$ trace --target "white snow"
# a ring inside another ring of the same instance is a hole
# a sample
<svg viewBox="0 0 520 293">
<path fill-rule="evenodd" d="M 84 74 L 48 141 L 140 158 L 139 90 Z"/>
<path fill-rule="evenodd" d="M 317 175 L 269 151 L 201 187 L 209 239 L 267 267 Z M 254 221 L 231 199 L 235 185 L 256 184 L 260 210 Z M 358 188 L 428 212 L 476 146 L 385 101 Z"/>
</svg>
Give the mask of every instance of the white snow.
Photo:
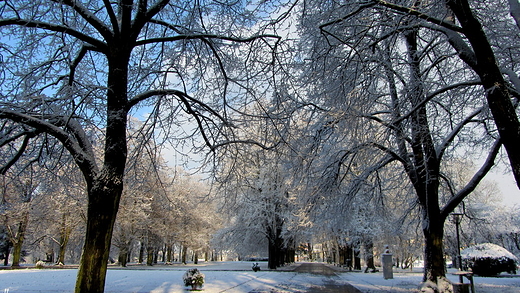
<svg viewBox="0 0 520 293">
<path fill-rule="evenodd" d="M 210 262 L 197 265 L 160 265 L 151 267 L 141 266 L 131 266 L 127 268 L 110 267 L 108 271 L 105 292 L 110 293 L 144 292 L 167 293 L 189 292 L 187 287 L 183 285 L 182 277 L 187 269 L 197 267 L 206 277 L 202 293 L 209 293 L 225 292 L 234 293 L 260 292 L 281 293 L 303 293 L 312 292 L 312 288 L 328 283 L 340 284 L 349 283 L 365 293 L 372 292 L 391 292 L 395 293 L 410 292 L 416 292 L 422 278 L 421 269 L 408 270 L 404 271 L 394 268 L 394 279 L 384 280 L 382 272 L 374 273 L 352 272 L 339 272 L 337 277 L 327 277 L 319 275 L 303 274 L 290 271 L 272 271 L 266 270 L 267 263 L 261 261 L 260 265 L 262 270 L 256 273 L 251 270 L 251 262 Z M 0 270 L 0 292 L 8 293 L 21 292 L 39 292 L 43 293 L 52 292 L 73 292 L 77 269 L 22 269 L 20 270 Z M 505 292 L 520 293 L 520 275 L 502 275 L 498 278 L 475 277 L 476 291 L 480 293 L 497 293 Z M 449 274 L 448 278 L 453 281 L 457 281 L 458 277 Z M 298 264 L 285 268 L 289 270 Z"/>
<path fill-rule="evenodd" d="M 490 243 L 484 243 L 476 245 L 467 248 L 460 252 L 463 259 L 480 258 L 484 258 L 488 257 L 493 258 L 507 258 L 515 260 L 518 260 L 516 256 L 504 248 L 498 245 Z"/>
</svg>

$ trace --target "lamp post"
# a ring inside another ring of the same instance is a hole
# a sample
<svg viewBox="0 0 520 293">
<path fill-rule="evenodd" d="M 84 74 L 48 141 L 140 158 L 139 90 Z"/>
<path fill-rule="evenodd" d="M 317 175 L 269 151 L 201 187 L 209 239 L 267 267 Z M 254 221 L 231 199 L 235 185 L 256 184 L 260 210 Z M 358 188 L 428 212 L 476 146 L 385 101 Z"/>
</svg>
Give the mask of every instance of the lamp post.
<svg viewBox="0 0 520 293">
<path fill-rule="evenodd" d="M 453 213 L 451 214 L 455 223 L 456 230 L 457 248 L 457 259 L 458 269 L 461 270 L 462 270 L 462 262 L 460 250 L 460 244 L 459 227 L 463 214 L 461 213 Z"/>
</svg>

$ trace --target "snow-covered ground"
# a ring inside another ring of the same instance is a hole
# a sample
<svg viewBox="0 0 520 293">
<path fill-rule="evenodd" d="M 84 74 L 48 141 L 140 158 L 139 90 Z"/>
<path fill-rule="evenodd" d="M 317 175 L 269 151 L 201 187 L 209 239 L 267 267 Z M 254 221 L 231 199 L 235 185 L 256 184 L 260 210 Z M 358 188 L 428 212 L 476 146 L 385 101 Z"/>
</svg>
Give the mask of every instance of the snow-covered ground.
<svg viewBox="0 0 520 293">
<path fill-rule="evenodd" d="M 262 270 L 256 273 L 251 270 L 251 262 L 212 262 L 195 265 L 174 265 L 149 267 L 141 266 L 131 266 L 125 269 L 114 267 L 109 269 L 107 275 L 106 292 L 146 292 L 163 293 L 188 292 L 187 288 L 183 286 L 182 276 L 188 268 L 196 267 L 206 276 L 203 291 L 207 293 L 226 292 L 245 293 L 250 292 L 261 293 L 259 292 L 300 293 L 312 292 L 312 288 L 318 287 L 331 282 L 336 284 L 349 283 L 364 292 L 415 292 L 422 277 L 420 269 L 409 271 L 395 270 L 393 279 L 384 280 L 381 272 L 377 273 L 347 272 L 338 272 L 338 277 L 329 278 L 324 276 L 296 273 L 289 270 L 295 266 L 284 268 L 288 271 L 266 271 L 266 263 L 260 263 Z M 0 270 L 0 293 L 28 292 L 73 292 L 77 269 L 22 269 L 20 270 Z M 495 278 L 489 278 L 475 277 L 476 292 L 481 293 L 498 293 L 507 292 L 520 293 L 520 275 Z M 450 275 L 451 280 L 456 281 L 458 277 Z"/>
</svg>

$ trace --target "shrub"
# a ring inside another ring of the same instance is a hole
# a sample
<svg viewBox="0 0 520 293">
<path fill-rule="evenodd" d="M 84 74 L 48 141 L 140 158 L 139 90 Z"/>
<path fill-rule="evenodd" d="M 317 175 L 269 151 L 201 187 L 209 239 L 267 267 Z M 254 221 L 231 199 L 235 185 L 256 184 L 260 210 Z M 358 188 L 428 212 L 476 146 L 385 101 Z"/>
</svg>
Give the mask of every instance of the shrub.
<svg viewBox="0 0 520 293">
<path fill-rule="evenodd" d="M 39 269 L 43 269 L 45 265 L 46 264 L 42 261 L 40 260 L 36 262 L 35 267 Z"/>
<path fill-rule="evenodd" d="M 204 282 L 204 274 L 200 273 L 198 269 L 190 269 L 183 275 L 183 279 L 185 286 L 193 286 L 191 287 L 197 286 L 201 286 Z"/>
<path fill-rule="evenodd" d="M 499 274 L 502 272 L 508 272 L 516 275 L 516 268 L 518 260 L 516 256 L 511 253 L 504 248 L 491 243 L 483 243 L 468 248 L 462 251 L 461 255 L 464 267 L 470 267 L 474 274 L 481 276 L 494 276 Z"/>
</svg>

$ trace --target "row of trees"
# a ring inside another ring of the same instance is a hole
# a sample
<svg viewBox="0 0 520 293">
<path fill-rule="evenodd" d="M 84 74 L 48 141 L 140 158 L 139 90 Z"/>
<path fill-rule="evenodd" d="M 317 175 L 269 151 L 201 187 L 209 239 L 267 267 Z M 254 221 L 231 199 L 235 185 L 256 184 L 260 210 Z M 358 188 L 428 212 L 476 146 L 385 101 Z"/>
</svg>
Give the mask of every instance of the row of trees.
<svg viewBox="0 0 520 293">
<path fill-rule="evenodd" d="M 515 15 L 517 1 L 510 1 L 509 6 L 502 2 L 458 1 L 434 2 L 410 1 L 364 1 L 344 3 L 315 1 L 293 8 L 299 24 L 297 53 L 288 57 L 297 62 L 288 62 L 292 78 L 284 81 L 281 93 L 303 107 L 289 117 L 276 116 L 276 129 L 291 129 L 284 134 L 286 148 L 261 163 L 270 175 L 297 172 L 272 182 L 284 182 L 271 197 L 265 189 L 253 186 L 245 187 L 244 194 L 256 192 L 259 198 L 269 197 L 281 202 L 294 197 L 303 211 L 299 220 L 325 227 L 338 239 L 338 248 L 347 239 L 370 249 L 375 226 L 399 222 L 393 229 L 402 232 L 406 223 L 405 217 L 381 217 L 382 221 L 367 221 L 367 215 L 382 214 L 405 207 L 406 216 L 420 218 L 424 240 L 425 280 L 437 284 L 445 283 L 444 232 L 446 220 L 476 188 L 495 163 L 503 144 L 518 183 L 518 161 L 514 148 L 518 141 L 518 119 L 515 108 L 517 103 L 516 44 L 518 29 L 508 15 Z M 295 212 L 294 204 L 280 204 L 292 207 L 278 212 L 276 208 L 270 209 L 277 217 L 259 217 L 258 224 L 277 223 L 278 231 L 286 231 L 285 245 L 292 243 L 294 236 L 288 223 Z M 463 157 L 480 163 L 472 175 L 461 171 L 456 164 Z M 245 171 L 249 179 L 265 187 L 260 172 Z M 258 231 L 268 235 L 269 229 L 259 226 Z M 274 169 L 268 162 L 276 161 Z M 381 229 L 388 234 L 392 229 Z M 368 202 L 377 203 L 372 208 Z"/>
<path fill-rule="evenodd" d="M 202 181 L 180 169 L 172 169 L 164 165 L 160 159 L 151 159 L 149 152 L 132 152 L 131 158 L 125 177 L 125 185 L 120 205 L 121 209 L 115 223 L 111 255 L 112 261 L 118 260 L 120 265 L 125 266 L 129 259 L 133 261 L 132 252 L 138 262 L 150 265 L 156 262 L 158 253 L 162 254 L 164 261 L 172 262 L 176 251 L 176 259 L 186 262 L 187 250 L 201 254 L 209 251 L 209 242 L 213 233 L 220 227 L 219 217 L 214 214 L 215 206 L 210 202 L 209 189 Z M 51 263 L 62 264 L 78 263 L 85 232 L 87 199 L 84 191 L 85 187 L 80 175 L 71 163 L 58 170 L 49 170 L 35 162 L 26 170 L 21 170 L 17 173 L 12 170 L 3 176 L 1 211 L 1 256 L 6 266 L 11 253 L 12 267 L 18 267 L 25 256 L 30 257 L 35 261 L 40 259 Z"/>
<path fill-rule="evenodd" d="M 502 144 L 518 184 L 520 180 L 519 162 L 520 124 L 516 111 L 518 92 L 517 58 L 518 28 L 512 20 L 518 15 L 518 1 L 447 0 L 443 1 L 322 1 L 252 2 L 148 0 L 66 0 L 35 3 L 28 1 L 5 1 L 0 4 L 0 16 L 2 71 L 0 105 L 2 161 L 0 173 L 6 174 L 25 162 L 43 162 L 56 173 L 69 165 L 66 156 L 76 164 L 85 182 L 87 207 L 84 245 L 76 287 L 76 292 L 102 292 L 114 228 L 121 232 L 118 244 L 125 252 L 133 226 L 115 226 L 128 177 L 141 178 L 141 173 L 130 174 L 134 149 L 136 154 L 160 152 L 166 144 L 173 144 L 178 155 L 210 149 L 203 163 L 212 167 L 226 197 L 225 206 L 260 204 L 262 209 L 234 209 L 232 222 L 243 223 L 244 215 L 254 215 L 251 221 L 268 242 L 272 268 L 290 259 L 296 243 L 309 238 L 303 231 L 312 226 L 334 233 L 339 248 L 346 239 L 372 247 L 370 234 L 377 225 L 368 221 L 372 212 L 387 213 L 406 204 L 407 216 L 379 223 L 412 223 L 409 217 L 419 218 L 424 239 L 425 281 L 442 284 L 446 277 L 443 243 L 446 218 L 472 193 L 495 162 Z M 149 193 L 157 186 L 156 182 L 135 194 L 149 215 L 163 219 L 156 210 L 174 211 L 178 206 L 154 206 Z M 487 158 L 476 173 L 461 178 L 453 166 L 459 157 L 478 158 L 482 154 Z M 133 129 L 131 115 L 142 120 Z M 27 183 L 18 193 L 29 195 Z"/>
</svg>

